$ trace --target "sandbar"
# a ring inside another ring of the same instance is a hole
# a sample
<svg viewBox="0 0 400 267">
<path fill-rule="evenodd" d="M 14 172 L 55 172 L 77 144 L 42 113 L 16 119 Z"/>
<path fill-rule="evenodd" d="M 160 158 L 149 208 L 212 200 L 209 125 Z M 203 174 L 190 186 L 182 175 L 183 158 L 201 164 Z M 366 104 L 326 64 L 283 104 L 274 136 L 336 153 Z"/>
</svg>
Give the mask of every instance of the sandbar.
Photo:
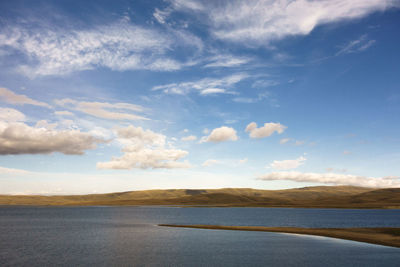
<svg viewBox="0 0 400 267">
<path fill-rule="evenodd" d="M 288 227 L 275 227 L 253 226 L 232 226 L 210 225 L 186 225 L 164 224 L 159 224 L 159 226 L 174 227 L 203 229 L 222 230 L 254 231 L 273 232 L 283 233 L 300 234 L 321 236 L 369 243 L 400 248 L 400 228 L 387 227 L 373 228 L 310 228 Z"/>
</svg>

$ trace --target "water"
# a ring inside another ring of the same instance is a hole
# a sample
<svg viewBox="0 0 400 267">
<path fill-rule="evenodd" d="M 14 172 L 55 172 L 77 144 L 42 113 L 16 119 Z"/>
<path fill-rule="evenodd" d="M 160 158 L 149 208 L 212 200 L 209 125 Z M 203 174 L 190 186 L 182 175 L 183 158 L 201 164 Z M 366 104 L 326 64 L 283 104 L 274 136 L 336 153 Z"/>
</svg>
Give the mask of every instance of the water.
<svg viewBox="0 0 400 267">
<path fill-rule="evenodd" d="M 320 227 L 372 227 L 387 226 L 400 227 L 400 210 L 355 210 L 321 209 L 241 208 L 189 208 L 157 207 L 0 207 L 0 266 L 148 266 L 400 266 L 400 249 L 363 243 L 329 238 L 262 232 L 225 231 L 158 227 L 158 223 L 185 224 L 254 225 L 275 226 Z"/>
</svg>

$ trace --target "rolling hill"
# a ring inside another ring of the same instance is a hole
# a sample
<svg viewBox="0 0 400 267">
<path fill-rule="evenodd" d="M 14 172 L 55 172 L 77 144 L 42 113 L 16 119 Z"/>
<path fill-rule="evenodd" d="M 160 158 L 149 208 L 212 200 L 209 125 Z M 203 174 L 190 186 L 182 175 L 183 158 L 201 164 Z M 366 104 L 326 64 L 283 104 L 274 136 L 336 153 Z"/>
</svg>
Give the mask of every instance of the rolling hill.
<svg viewBox="0 0 400 267">
<path fill-rule="evenodd" d="M 315 187 L 310 187 L 281 190 L 264 190 L 245 188 L 203 189 L 180 189 L 136 191 L 102 194 L 76 195 L 61 195 L 53 196 L 31 195 L 0 195 L 0 205 L 38 205 L 67 206 L 109 205 L 116 206 L 139 205 L 168 205 L 191 206 L 224 206 L 247 207 L 296 207 L 319 208 L 400 208 L 400 188 L 379 189 L 345 186 L 319 186 Z"/>
</svg>

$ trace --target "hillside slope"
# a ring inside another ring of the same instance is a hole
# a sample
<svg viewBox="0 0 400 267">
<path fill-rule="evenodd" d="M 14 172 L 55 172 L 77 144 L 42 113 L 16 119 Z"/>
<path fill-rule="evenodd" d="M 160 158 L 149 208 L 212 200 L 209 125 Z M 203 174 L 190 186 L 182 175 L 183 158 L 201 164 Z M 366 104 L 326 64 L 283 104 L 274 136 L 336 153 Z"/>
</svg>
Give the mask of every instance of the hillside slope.
<svg viewBox="0 0 400 267">
<path fill-rule="evenodd" d="M 248 206 L 259 207 L 298 207 L 333 208 L 400 208 L 400 188 L 382 189 L 376 189 L 346 186 L 318 186 L 293 189 L 279 190 L 264 190 L 245 188 L 203 189 L 180 189 L 133 191 L 116 193 L 102 194 L 58 196 L 41 196 L 35 195 L 23 196 L 0 195 L 0 205 L 180 205 L 203 206 L 233 206 L 244 207 Z"/>
</svg>

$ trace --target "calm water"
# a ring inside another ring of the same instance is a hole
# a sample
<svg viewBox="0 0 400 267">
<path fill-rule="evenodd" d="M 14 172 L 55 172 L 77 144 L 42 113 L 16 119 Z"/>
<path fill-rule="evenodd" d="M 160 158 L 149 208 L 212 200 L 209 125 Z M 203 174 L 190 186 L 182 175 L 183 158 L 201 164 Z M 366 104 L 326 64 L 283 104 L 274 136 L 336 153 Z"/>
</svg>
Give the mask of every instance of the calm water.
<svg viewBox="0 0 400 267">
<path fill-rule="evenodd" d="M 193 224 L 248 225 L 313 227 L 367 227 L 390 226 L 400 227 L 400 210 L 345 210 L 323 209 L 237 208 L 114 207 L 75 207 L 71 208 L 17 207 L 0 207 L 0 266 L 43 266 L 47 265 L 82 266 L 254 266 L 400 266 L 400 249 L 329 238 L 261 232 L 226 231 L 157 227 L 158 223 Z"/>
</svg>

